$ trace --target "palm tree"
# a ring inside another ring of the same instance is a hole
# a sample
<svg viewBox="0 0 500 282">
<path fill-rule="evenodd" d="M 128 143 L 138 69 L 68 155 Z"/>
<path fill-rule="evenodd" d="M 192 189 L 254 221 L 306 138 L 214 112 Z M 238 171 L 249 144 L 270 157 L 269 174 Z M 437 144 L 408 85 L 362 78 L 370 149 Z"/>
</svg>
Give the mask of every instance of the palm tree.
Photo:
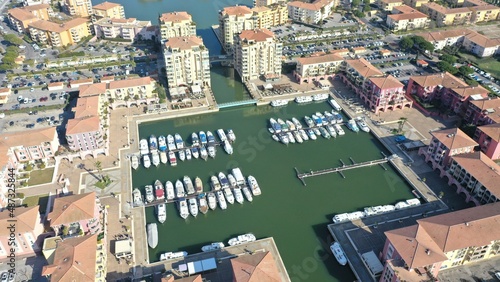
<svg viewBox="0 0 500 282">
<path fill-rule="evenodd" d="M 405 117 L 401 117 L 398 122 L 399 123 L 398 132 L 399 133 L 401 133 L 403 129 L 405 122 L 406 124 L 407 118 Z"/>
<path fill-rule="evenodd" d="M 100 161 L 96 161 L 94 164 L 97 170 L 99 175 L 98 176 L 101 182 L 103 180 L 102 169 L 102 163 Z"/>
</svg>

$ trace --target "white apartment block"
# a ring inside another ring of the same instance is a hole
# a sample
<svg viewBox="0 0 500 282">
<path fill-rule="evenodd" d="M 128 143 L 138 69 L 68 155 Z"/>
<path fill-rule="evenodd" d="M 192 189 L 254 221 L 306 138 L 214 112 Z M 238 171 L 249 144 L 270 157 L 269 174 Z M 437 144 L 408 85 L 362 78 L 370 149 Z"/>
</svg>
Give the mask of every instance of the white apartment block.
<svg viewBox="0 0 500 282">
<path fill-rule="evenodd" d="M 234 65 L 244 82 L 250 80 L 257 79 L 261 76 L 279 76 L 281 72 L 282 43 L 275 41 L 274 33 L 266 29 L 256 29 L 254 30 L 245 30 L 235 37 L 234 58 Z"/>
<path fill-rule="evenodd" d="M 104 18 L 99 20 L 94 23 L 94 27 L 95 33 L 98 38 L 122 38 L 128 40 L 132 42 L 138 39 L 146 40 L 150 40 L 156 33 L 156 28 L 152 26 L 150 21 L 139 21 L 135 18 L 122 19 L 110 18 Z"/>
<path fill-rule="evenodd" d="M 163 43 L 172 37 L 191 36 L 196 36 L 196 24 L 192 21 L 192 16 L 185 12 L 172 12 L 170 13 L 164 13 L 159 16 L 159 23 L 161 35 L 161 39 Z"/>
<path fill-rule="evenodd" d="M 253 11 L 249 8 L 245 6 L 234 6 L 230 7 L 226 7 L 219 12 L 219 29 L 221 34 L 223 47 L 227 53 L 233 53 L 234 36 L 244 30 L 250 30 L 256 28 L 257 24 L 257 19 L 253 15 Z"/>
<path fill-rule="evenodd" d="M 290 18 L 295 21 L 310 24 L 316 24 L 329 16 L 332 12 L 332 8 L 335 7 L 335 0 L 317 0 L 311 3 L 308 3 L 300 1 L 293 1 L 288 3 L 288 13 Z"/>
</svg>

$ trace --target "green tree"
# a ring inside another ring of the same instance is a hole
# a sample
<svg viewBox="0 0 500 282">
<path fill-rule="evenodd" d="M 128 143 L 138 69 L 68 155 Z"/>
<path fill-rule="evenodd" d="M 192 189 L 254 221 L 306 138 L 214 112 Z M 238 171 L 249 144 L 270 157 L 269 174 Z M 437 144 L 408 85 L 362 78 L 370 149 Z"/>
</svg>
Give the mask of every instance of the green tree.
<svg viewBox="0 0 500 282">
<path fill-rule="evenodd" d="M 457 57 L 451 55 L 445 54 L 444 54 L 440 56 L 440 60 L 445 61 L 451 64 L 453 64 L 457 62 Z"/>
<path fill-rule="evenodd" d="M 401 117 L 398 122 L 399 126 L 398 127 L 398 133 L 401 133 L 403 130 L 404 124 L 406 123 L 407 119 L 406 117 Z"/>
<path fill-rule="evenodd" d="M 96 161 L 94 164 L 99 175 L 98 176 L 101 181 L 103 179 L 102 172 L 102 163 L 100 161 Z"/>
<path fill-rule="evenodd" d="M 359 6 L 360 2 L 360 0 L 352 0 L 351 5 L 352 8 L 355 8 Z"/>
<path fill-rule="evenodd" d="M 62 228 L 62 232 L 63 236 L 67 236 L 69 232 L 69 229 L 65 224 Z"/>
<path fill-rule="evenodd" d="M 461 75 L 465 77 L 465 76 L 469 76 L 468 75 L 473 73 L 474 72 L 473 69 L 468 66 L 463 66 L 459 67 L 458 71 Z"/>
<path fill-rule="evenodd" d="M 23 42 L 23 40 L 15 35 L 16 34 L 5 34 L 3 37 L 5 41 L 9 42 L 10 44 L 18 46 L 22 44 Z"/>
<path fill-rule="evenodd" d="M 365 17 L 365 15 L 362 11 L 358 10 L 355 10 L 353 13 L 353 15 L 359 18 L 361 18 Z"/>
<path fill-rule="evenodd" d="M 401 49 L 405 50 L 409 50 L 409 49 L 413 48 L 414 44 L 414 42 L 413 38 L 409 36 L 406 36 L 400 39 L 402 40 L 399 41 L 399 45 Z"/>
<path fill-rule="evenodd" d="M 439 61 L 436 65 L 441 71 L 445 71 L 450 73 L 452 74 L 456 74 L 458 71 L 458 69 L 452 66 L 449 62 L 443 61 Z"/>
<path fill-rule="evenodd" d="M 364 5 L 363 10 L 363 12 L 367 12 L 371 11 L 371 9 L 370 5 Z"/>
</svg>

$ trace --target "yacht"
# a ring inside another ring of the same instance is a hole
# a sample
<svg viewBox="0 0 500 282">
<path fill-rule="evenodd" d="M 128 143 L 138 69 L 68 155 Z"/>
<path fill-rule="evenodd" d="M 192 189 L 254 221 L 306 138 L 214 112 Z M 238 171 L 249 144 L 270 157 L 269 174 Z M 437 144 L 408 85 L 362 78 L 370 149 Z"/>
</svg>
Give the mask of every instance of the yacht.
<svg viewBox="0 0 500 282">
<path fill-rule="evenodd" d="M 150 152 L 156 152 L 158 148 L 158 143 L 157 139 L 155 135 L 151 135 L 149 139 L 149 146 L 150 146 L 149 148 Z"/>
<path fill-rule="evenodd" d="M 406 202 L 398 202 L 395 206 L 395 207 L 397 210 L 404 209 L 410 207 Z"/>
<path fill-rule="evenodd" d="M 182 199 L 178 201 L 179 212 L 181 217 L 181 218 L 186 219 L 189 215 L 189 210 L 188 205 L 186 199 Z"/>
<path fill-rule="evenodd" d="M 335 119 L 335 122 L 338 123 L 343 123 L 343 118 L 341 114 L 340 113 L 333 110 L 332 109 L 332 113 Z"/>
<path fill-rule="evenodd" d="M 204 131 L 200 131 L 199 134 L 199 138 L 202 145 L 206 145 L 207 143 L 207 137 Z"/>
<path fill-rule="evenodd" d="M 177 198 L 182 198 L 186 196 L 186 195 L 183 183 L 179 180 L 177 180 L 175 184 L 176 194 Z"/>
<path fill-rule="evenodd" d="M 255 178 L 255 177 L 251 176 L 248 176 L 248 184 L 254 196 L 256 196 L 261 195 L 261 190 Z"/>
<path fill-rule="evenodd" d="M 299 104 L 308 103 L 313 101 L 313 97 L 311 96 L 299 96 L 295 98 L 295 102 Z"/>
<path fill-rule="evenodd" d="M 237 184 L 235 177 L 230 173 L 229 172 L 227 176 L 229 183 L 230 187 L 234 188 L 235 186 L 236 188 Z"/>
<path fill-rule="evenodd" d="M 279 139 L 283 144 L 288 145 L 290 141 L 287 134 L 285 133 L 283 133 L 279 135 Z"/>
<path fill-rule="evenodd" d="M 365 121 L 360 117 L 359 116 L 356 120 L 357 123 L 360 129 L 365 132 L 369 133 L 370 131 L 370 130 Z"/>
<path fill-rule="evenodd" d="M 233 194 L 234 192 L 234 197 L 236 201 L 237 202 L 241 204 L 243 203 L 244 199 L 241 188 L 234 188 Z"/>
<path fill-rule="evenodd" d="M 229 186 L 229 182 L 227 178 L 223 172 L 219 172 L 218 176 L 221 186 L 221 188 L 228 188 Z"/>
<path fill-rule="evenodd" d="M 311 140 L 317 140 L 317 136 L 316 135 L 312 129 L 308 129 L 307 132 L 308 135 Z"/>
<path fill-rule="evenodd" d="M 145 197 L 146 203 L 150 203 L 154 201 L 155 197 L 154 198 L 153 186 L 151 185 L 146 185 L 145 188 Z"/>
<path fill-rule="evenodd" d="M 295 131 L 296 129 L 295 125 L 292 121 L 288 120 L 285 121 L 285 122 L 287 125 L 290 131 Z"/>
<path fill-rule="evenodd" d="M 232 129 L 228 129 L 227 137 L 230 142 L 234 142 L 236 139 L 236 137 L 233 130 Z"/>
<path fill-rule="evenodd" d="M 196 159 L 200 158 L 199 157 L 199 151 L 198 147 L 192 147 L 191 150 L 192 157 L 194 157 Z"/>
<path fill-rule="evenodd" d="M 155 249 L 158 243 L 158 234 L 157 227 L 156 223 L 151 223 L 147 225 L 147 238 L 149 247 Z"/>
<path fill-rule="evenodd" d="M 160 255 L 160 260 L 167 260 L 183 258 L 188 255 L 188 253 L 184 251 L 180 251 L 182 252 L 167 252 Z"/>
<path fill-rule="evenodd" d="M 215 143 L 215 139 L 211 131 L 207 131 L 207 136 L 208 144 L 212 144 Z"/>
<path fill-rule="evenodd" d="M 188 148 L 185 149 L 185 154 L 186 160 L 191 160 L 192 158 L 191 150 Z"/>
<path fill-rule="evenodd" d="M 274 134 L 270 136 L 272 137 L 272 139 L 277 142 L 280 142 L 280 138 L 276 135 Z"/>
<path fill-rule="evenodd" d="M 161 151 L 160 154 L 160 160 L 162 164 L 166 164 L 168 161 L 167 153 L 165 151 Z"/>
<path fill-rule="evenodd" d="M 179 159 L 179 160 L 184 161 L 186 158 L 185 151 L 182 149 L 178 151 Z"/>
<path fill-rule="evenodd" d="M 230 204 L 234 204 L 235 199 L 232 191 L 230 188 L 223 188 L 223 191 L 227 201 Z"/>
<path fill-rule="evenodd" d="M 174 137 L 171 135 L 167 135 L 167 147 L 169 151 L 171 151 L 176 150 L 175 141 Z"/>
<path fill-rule="evenodd" d="M 326 125 L 329 124 L 329 123 L 327 119 L 322 113 L 318 112 L 316 112 L 315 115 L 316 117 L 321 119 L 322 121 L 322 125 Z"/>
<path fill-rule="evenodd" d="M 319 131 L 320 131 L 322 136 L 327 139 L 330 139 L 331 137 L 331 136 L 328 132 L 324 127 L 319 127 Z"/>
<path fill-rule="evenodd" d="M 339 136 L 345 135 L 345 132 L 340 125 L 341 124 L 335 124 L 334 127 L 337 132 Z"/>
<path fill-rule="evenodd" d="M 192 181 L 189 176 L 184 176 L 183 179 L 184 186 L 187 191 L 187 194 L 190 195 L 194 194 L 195 192 L 195 190 Z"/>
<path fill-rule="evenodd" d="M 184 143 L 181 136 L 180 135 L 176 133 L 174 136 L 175 144 L 177 149 L 179 149 L 179 150 L 184 148 Z"/>
<path fill-rule="evenodd" d="M 198 204 L 196 200 L 196 198 L 190 198 L 189 200 L 188 198 L 189 210 L 190 214 L 195 217 L 198 215 Z"/>
<path fill-rule="evenodd" d="M 225 247 L 225 245 L 221 242 L 217 242 L 213 243 L 209 244 L 211 245 L 206 245 L 201 248 L 201 249 L 203 252 L 207 252 L 219 250 Z"/>
<path fill-rule="evenodd" d="M 395 210 L 395 206 L 393 205 L 384 205 L 380 207 L 382 208 L 381 209 L 382 213 L 385 213 L 390 212 Z"/>
<path fill-rule="evenodd" d="M 251 233 L 247 233 L 247 234 L 240 235 L 236 237 L 229 240 L 228 243 L 230 246 L 234 246 L 243 244 L 256 241 L 256 237 L 252 234 Z"/>
<path fill-rule="evenodd" d="M 292 119 L 293 124 L 294 124 L 296 129 L 298 130 L 302 129 L 302 125 L 298 119 L 294 117 Z"/>
<path fill-rule="evenodd" d="M 162 135 L 158 137 L 158 149 L 163 152 L 164 151 L 166 151 L 167 147 L 166 139 L 165 136 Z"/>
<path fill-rule="evenodd" d="M 364 208 L 364 212 L 366 216 L 370 216 L 382 213 L 382 206 L 375 206 L 371 207 L 366 207 Z"/>
<path fill-rule="evenodd" d="M 206 161 L 208 157 L 207 149 L 203 146 L 200 149 L 200 157 L 204 160 Z"/>
<path fill-rule="evenodd" d="M 191 134 L 191 138 L 192 146 L 196 146 L 195 147 L 199 146 L 199 144 L 200 144 L 198 135 L 194 132 Z"/>
<path fill-rule="evenodd" d="M 243 187 L 242 190 L 244 195 L 249 202 L 252 202 L 253 201 L 253 197 L 251 192 L 249 188 L 247 187 Z"/>
<path fill-rule="evenodd" d="M 332 220 L 334 223 L 338 223 L 346 221 L 350 220 L 349 219 L 349 214 L 347 213 L 341 213 L 343 214 L 338 214 L 333 217 Z"/>
<path fill-rule="evenodd" d="M 329 95 L 326 93 L 320 93 L 322 94 L 317 94 L 313 95 L 313 101 L 321 101 L 325 100 L 329 98 Z"/>
<path fill-rule="evenodd" d="M 174 187 L 171 181 L 167 181 L 165 184 L 166 192 L 166 199 L 168 200 L 172 200 L 176 197 Z"/>
<path fill-rule="evenodd" d="M 217 200 L 215 194 L 212 192 L 208 192 L 207 195 L 208 205 L 211 210 L 214 210 L 217 206 Z"/>
<path fill-rule="evenodd" d="M 205 196 L 203 196 L 198 198 L 199 202 L 199 210 L 202 214 L 206 214 L 208 211 L 208 207 L 207 200 Z"/>
<path fill-rule="evenodd" d="M 143 198 L 139 189 L 137 188 L 136 187 L 133 191 L 133 202 L 134 206 L 140 206 L 144 204 L 143 199 Z"/>
<path fill-rule="evenodd" d="M 334 115 L 327 111 L 326 112 L 325 110 L 324 115 L 329 124 L 334 124 L 336 123 L 336 119 L 335 119 Z"/>
<path fill-rule="evenodd" d="M 223 142 L 224 142 L 228 140 L 226 135 L 223 129 L 217 129 L 217 133 L 219 137 L 219 139 Z"/>
<path fill-rule="evenodd" d="M 320 130 L 316 127 L 314 128 L 312 128 L 312 130 L 316 136 L 321 136 L 321 134 Z"/>
<path fill-rule="evenodd" d="M 347 263 L 347 259 L 345 254 L 341 246 L 338 242 L 334 242 L 330 247 L 330 249 L 338 262 L 340 264 L 344 267 Z"/>
<path fill-rule="evenodd" d="M 138 168 L 140 163 L 139 158 L 137 155 L 132 155 L 131 158 L 131 166 L 135 171 Z"/>
<path fill-rule="evenodd" d="M 414 199 L 410 199 L 406 200 L 406 203 L 410 206 L 416 206 L 420 205 L 420 200 L 419 200 L 415 198 Z"/>
<path fill-rule="evenodd" d="M 276 107 L 285 106 L 288 104 L 288 100 L 280 99 L 276 100 L 274 100 L 270 102 L 270 104 L 272 107 Z"/>
<path fill-rule="evenodd" d="M 227 154 L 232 155 L 233 153 L 233 148 L 231 144 L 227 139 L 225 142 L 224 140 L 224 145 L 223 147 Z"/>
<path fill-rule="evenodd" d="M 271 126 L 275 134 L 276 133 L 280 133 L 282 129 L 280 124 L 273 118 L 271 118 L 270 121 Z"/>
<path fill-rule="evenodd" d="M 203 191 L 203 184 L 202 180 L 198 177 L 196 177 L 195 180 L 195 187 L 196 193 L 202 193 Z"/>
<path fill-rule="evenodd" d="M 348 219 L 352 221 L 364 218 L 366 215 L 365 213 L 360 211 L 356 211 L 356 212 L 349 213 L 348 215 Z"/>
<path fill-rule="evenodd" d="M 155 196 L 156 200 L 161 200 L 165 199 L 165 192 L 163 184 L 158 180 L 156 180 L 154 184 L 155 192 Z"/>
<path fill-rule="evenodd" d="M 359 132 L 359 129 L 357 125 L 356 124 L 355 120 L 352 119 L 348 121 L 347 126 L 348 128 L 354 132 Z"/>
<path fill-rule="evenodd" d="M 303 140 L 301 136 L 300 132 L 296 131 L 293 131 L 293 135 L 295 139 L 297 142 L 298 143 L 303 143 Z"/>
<path fill-rule="evenodd" d="M 227 209 L 227 204 L 225 199 L 224 196 L 223 192 L 219 190 L 219 191 L 216 192 L 217 199 L 219 204 L 220 208 L 223 210 Z"/>
<path fill-rule="evenodd" d="M 330 99 L 329 102 L 332 107 L 335 111 L 341 111 L 342 109 L 340 105 L 333 99 Z"/>
<path fill-rule="evenodd" d="M 333 125 L 327 125 L 326 128 L 328 132 L 332 137 L 336 138 L 337 136 L 337 131 L 336 133 L 335 129 Z"/>
<path fill-rule="evenodd" d="M 308 141 L 309 140 L 309 136 L 308 135 L 304 129 L 300 129 L 298 132 L 300 133 L 301 137 L 304 141 Z"/>
<path fill-rule="evenodd" d="M 312 127 L 316 124 L 314 124 L 314 120 L 309 117 L 310 116 L 305 116 L 304 119 L 308 127 Z"/>
<path fill-rule="evenodd" d="M 173 151 L 169 151 L 168 156 L 169 161 L 171 165 L 172 166 L 176 166 L 177 164 L 177 160 L 174 152 Z"/>
<path fill-rule="evenodd" d="M 151 165 L 151 161 L 149 155 L 145 154 L 147 155 L 143 155 L 143 164 L 145 168 L 149 168 Z"/>
<path fill-rule="evenodd" d="M 208 153 L 208 156 L 212 158 L 215 158 L 216 154 L 216 150 L 215 146 L 211 145 L 209 145 L 207 149 Z"/>
<path fill-rule="evenodd" d="M 211 176 L 211 182 L 212 190 L 217 191 L 221 189 L 221 186 L 219 181 L 217 177 L 218 176 Z"/>
<path fill-rule="evenodd" d="M 313 120 L 315 125 L 317 126 L 321 126 L 323 125 L 323 121 L 320 116 L 319 118 L 318 116 L 314 114 L 311 116 Z"/>
<path fill-rule="evenodd" d="M 158 166 L 160 163 L 160 157 L 158 152 L 157 151 L 153 151 L 151 154 L 152 158 L 152 163 L 154 166 Z"/>
<path fill-rule="evenodd" d="M 280 126 L 282 131 L 285 132 L 289 130 L 289 127 L 288 126 L 282 119 L 278 118 L 277 121 Z"/>
<path fill-rule="evenodd" d="M 296 141 L 292 133 L 293 132 L 287 132 L 287 135 L 290 143 L 296 143 Z"/>
<path fill-rule="evenodd" d="M 140 153 L 141 155 L 145 155 L 149 154 L 149 148 L 147 139 L 141 139 L 139 142 L 139 147 Z"/>
<path fill-rule="evenodd" d="M 156 206 L 156 212 L 158 219 L 158 220 L 160 223 L 164 223 L 166 219 L 167 214 L 166 213 L 166 204 L 164 203 L 162 203 Z"/>
<path fill-rule="evenodd" d="M 231 174 L 235 177 L 237 184 L 238 185 L 244 185 L 246 182 L 244 176 L 243 176 L 241 171 L 240 168 L 234 168 L 231 170 Z"/>
</svg>

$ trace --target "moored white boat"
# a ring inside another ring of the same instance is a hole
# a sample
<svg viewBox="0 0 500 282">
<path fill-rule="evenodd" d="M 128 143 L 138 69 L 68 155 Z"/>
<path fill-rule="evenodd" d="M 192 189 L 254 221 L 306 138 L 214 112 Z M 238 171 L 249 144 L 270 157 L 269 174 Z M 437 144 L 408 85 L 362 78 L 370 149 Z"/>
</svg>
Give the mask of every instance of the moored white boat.
<svg viewBox="0 0 500 282">
<path fill-rule="evenodd" d="M 364 218 L 366 215 L 365 213 L 360 211 L 355 211 L 357 212 L 348 213 L 348 219 L 352 221 Z"/>
<path fill-rule="evenodd" d="M 176 133 L 174 136 L 175 144 L 177 149 L 179 149 L 179 150 L 184 148 L 184 143 L 181 136 L 179 136 L 181 135 Z"/>
<path fill-rule="evenodd" d="M 303 143 L 303 140 L 299 132 L 297 131 L 293 131 L 293 135 L 295 139 L 297 142 L 298 143 Z"/>
<path fill-rule="evenodd" d="M 217 242 L 213 243 L 209 244 L 211 245 L 206 245 L 201 248 L 201 249 L 203 252 L 207 252 L 219 250 L 225 247 L 225 245 L 221 242 Z"/>
<path fill-rule="evenodd" d="M 166 219 L 167 216 L 166 211 L 166 204 L 164 203 L 162 203 L 156 206 L 156 211 L 158 220 L 160 223 L 164 223 Z"/>
<path fill-rule="evenodd" d="M 234 238 L 231 238 L 228 242 L 228 243 L 230 246 L 234 246 L 243 244 L 256 241 L 256 237 L 252 234 L 251 233 L 247 233 L 247 234 L 240 235 Z"/>
<path fill-rule="evenodd" d="M 337 111 L 341 111 L 342 109 L 340 105 L 333 99 L 330 99 L 329 102 L 333 109 Z"/>
<path fill-rule="evenodd" d="M 360 117 L 359 116 L 356 120 L 356 122 L 361 130 L 368 133 L 370 132 L 370 130 L 368 126 L 364 120 Z"/>
<path fill-rule="evenodd" d="M 227 209 L 227 205 L 223 192 L 221 190 L 217 190 L 216 193 L 217 198 L 220 208 L 223 210 Z"/>
<path fill-rule="evenodd" d="M 288 137 L 288 134 L 287 133 L 283 133 L 278 136 L 280 140 L 283 144 L 288 145 L 290 141 Z"/>
<path fill-rule="evenodd" d="M 209 157 L 214 158 L 215 158 L 216 155 L 216 151 L 215 146 L 211 145 L 210 144 L 207 148 L 208 154 Z"/>
<path fill-rule="evenodd" d="M 338 223 L 342 222 L 347 221 L 349 220 L 348 213 L 341 213 L 343 214 L 338 214 L 333 217 L 332 220 L 334 223 Z"/>
<path fill-rule="evenodd" d="M 179 251 L 181 252 L 167 252 L 160 255 L 160 260 L 167 260 L 183 258 L 188 255 L 188 253 L 184 251 Z"/>
<path fill-rule="evenodd" d="M 330 247 L 330 249 L 338 262 L 340 264 L 344 267 L 347 263 L 347 259 L 345 254 L 343 250 L 338 242 L 334 242 Z"/>
<path fill-rule="evenodd" d="M 158 243 L 158 234 L 157 227 L 156 223 L 149 223 L 151 224 L 147 224 L 147 239 L 149 247 L 155 249 Z"/>
<path fill-rule="evenodd" d="M 280 118 L 279 119 L 278 117 L 277 122 L 280 126 L 281 127 L 281 131 L 285 132 L 289 130 L 289 128 L 287 124 Z"/>
<path fill-rule="evenodd" d="M 180 150 L 179 152 L 178 150 L 179 160 L 184 161 L 186 157 L 185 152 L 184 150 Z"/>
<path fill-rule="evenodd" d="M 140 206 L 144 204 L 142 195 L 139 189 L 137 188 L 136 187 L 133 191 L 133 200 L 134 206 Z"/>
<path fill-rule="evenodd" d="M 340 125 L 341 124 L 335 124 L 334 127 L 337 132 L 339 136 L 341 136 L 345 135 L 345 132 Z"/>
<path fill-rule="evenodd" d="M 270 105 L 273 107 L 286 106 L 288 104 L 288 100 L 280 99 L 276 100 L 274 100 L 270 102 Z"/>
<path fill-rule="evenodd" d="M 287 132 L 287 136 L 289 140 L 290 143 L 296 143 L 296 141 L 292 133 L 293 132 Z"/>
<path fill-rule="evenodd" d="M 143 164 L 145 168 L 149 168 L 151 166 L 151 162 L 150 158 L 148 154 L 144 155 L 143 156 Z"/>
<path fill-rule="evenodd" d="M 200 157 L 204 160 L 206 161 L 208 157 L 208 153 L 205 147 L 203 145 L 200 149 Z"/>
<path fill-rule="evenodd" d="M 232 191 L 230 188 L 224 188 L 223 191 L 227 201 L 230 204 L 234 204 L 235 199 Z"/>
<path fill-rule="evenodd" d="M 322 94 L 317 94 L 313 95 L 313 101 L 321 101 L 325 100 L 329 98 L 329 95 L 326 93 L 320 93 Z"/>
<path fill-rule="evenodd" d="M 195 191 L 191 178 L 187 176 L 184 176 L 183 179 L 183 183 L 188 195 L 191 195 L 195 193 Z"/>
<path fill-rule="evenodd" d="M 296 129 L 298 130 L 302 129 L 302 125 L 298 119 L 294 117 L 292 119 L 293 124 L 294 124 Z"/>
<path fill-rule="evenodd" d="M 256 196 L 261 195 L 261 191 L 260 187 L 257 182 L 257 181 L 252 175 L 248 176 L 248 183 L 249 187 L 251 190 L 253 195 Z"/>
<path fill-rule="evenodd" d="M 186 149 L 185 150 L 186 160 L 191 160 L 192 158 L 191 150 L 188 148 Z"/>
<path fill-rule="evenodd" d="M 189 210 L 187 202 L 185 199 L 182 199 L 178 201 L 178 205 L 179 211 L 181 218 L 186 219 L 189 215 Z"/>
<path fill-rule="evenodd" d="M 227 154 L 232 155 L 233 153 L 233 148 L 231 144 L 227 139 L 225 142 L 224 140 L 224 145 L 223 147 Z"/>
<path fill-rule="evenodd" d="M 151 153 L 152 159 L 152 163 L 154 166 L 158 166 L 160 163 L 160 157 L 158 151 L 154 151 Z"/>
<path fill-rule="evenodd" d="M 217 206 L 217 200 L 215 194 L 212 192 L 208 192 L 207 195 L 207 199 L 209 208 L 212 210 L 214 210 Z"/>
<path fill-rule="evenodd" d="M 186 196 L 185 188 L 184 187 L 183 183 L 179 180 L 177 180 L 175 184 L 176 194 L 177 198 L 182 198 Z"/>
<path fill-rule="evenodd" d="M 198 202 L 197 204 L 196 198 L 190 198 L 189 200 L 188 198 L 189 211 L 192 216 L 196 217 L 198 214 Z"/>
<path fill-rule="evenodd" d="M 225 189 L 223 188 L 228 188 L 229 186 L 229 182 L 227 178 L 223 172 L 219 172 L 218 177 L 221 187 L 221 188 Z"/>
<path fill-rule="evenodd" d="M 165 184 L 166 194 L 166 199 L 169 200 L 173 200 L 176 196 L 175 192 L 174 187 L 171 181 L 167 181 Z"/>
<path fill-rule="evenodd" d="M 233 188 L 237 186 L 236 178 L 230 173 L 228 173 L 227 177 L 229 182 L 229 186 Z"/>
<path fill-rule="evenodd" d="M 176 150 L 175 141 L 173 136 L 171 135 L 167 135 L 167 149 L 170 151 Z"/>
<path fill-rule="evenodd" d="M 270 121 L 271 126 L 275 134 L 276 133 L 280 133 L 282 129 L 280 124 L 273 118 L 271 118 Z"/>
<path fill-rule="evenodd" d="M 139 158 L 137 155 L 132 155 L 131 158 L 131 166 L 135 171 L 138 168 L 140 163 Z"/>
<path fill-rule="evenodd" d="M 191 149 L 191 153 L 193 158 L 198 159 L 200 154 L 199 151 L 198 147 L 192 147 Z"/>
<path fill-rule="evenodd" d="M 327 111 L 326 112 L 325 110 L 324 115 L 329 124 L 334 124 L 336 123 L 336 119 L 335 119 L 334 115 Z"/>
<path fill-rule="evenodd" d="M 231 174 L 235 177 L 237 184 L 238 185 L 244 185 L 246 182 L 244 177 L 240 169 L 241 168 L 234 168 L 231 170 Z"/>
<path fill-rule="evenodd" d="M 166 150 L 167 148 L 166 140 L 165 136 L 162 135 L 158 137 L 158 149 L 162 152 Z"/>
<path fill-rule="evenodd" d="M 211 179 L 211 182 L 212 190 L 217 191 L 221 189 L 221 185 L 218 178 L 216 177 L 218 176 L 211 176 L 210 181 Z"/>
<path fill-rule="evenodd" d="M 332 110 L 332 113 L 335 119 L 335 122 L 341 124 L 339 123 L 343 123 L 343 119 L 342 115 L 338 112 L 334 110 Z"/>
<path fill-rule="evenodd" d="M 308 116 L 305 116 L 304 119 L 308 127 L 313 127 L 315 124 L 313 119 Z"/>
<path fill-rule="evenodd" d="M 252 193 L 248 187 L 243 187 L 242 190 L 244 195 L 249 202 L 252 202 L 253 200 L 253 198 Z"/>
<path fill-rule="evenodd" d="M 199 146 L 200 143 L 198 135 L 194 132 L 191 135 L 191 141 L 193 146 Z"/>
<path fill-rule="evenodd" d="M 151 135 L 149 139 L 149 147 L 150 145 L 149 149 L 151 153 L 156 152 L 158 148 L 158 143 L 157 139 L 155 135 Z"/>
<path fill-rule="evenodd" d="M 217 129 L 217 133 L 219 137 L 219 139 L 223 142 L 228 140 L 226 135 L 223 129 Z"/>
<path fill-rule="evenodd" d="M 207 136 L 207 140 L 208 144 L 212 144 L 215 143 L 215 139 L 211 131 L 207 131 L 206 136 Z"/>
<path fill-rule="evenodd" d="M 195 180 L 195 186 L 194 184 L 196 192 L 196 193 L 200 193 L 203 192 L 203 184 L 202 180 L 198 177 L 196 177 Z"/>
<path fill-rule="evenodd" d="M 165 151 L 161 151 L 160 154 L 160 160 L 162 164 L 166 164 L 168 161 L 167 153 Z"/>
<path fill-rule="evenodd" d="M 156 200 L 163 200 L 165 197 L 165 192 L 163 184 L 158 180 L 156 180 L 154 184 L 155 192 L 155 196 Z"/>
<path fill-rule="evenodd" d="M 199 134 L 200 143 L 203 145 L 206 145 L 207 143 L 207 137 L 205 132 L 204 131 L 200 131 Z"/>
<path fill-rule="evenodd" d="M 313 97 L 311 96 L 299 96 L 295 98 L 295 102 L 299 104 L 308 103 L 313 101 Z"/>
<path fill-rule="evenodd" d="M 208 207 L 207 200 L 205 196 L 202 196 L 198 198 L 199 204 L 199 210 L 202 214 L 206 214 L 208 211 Z"/>
<path fill-rule="evenodd" d="M 355 121 L 355 120 L 352 119 L 348 121 L 347 126 L 348 128 L 354 132 L 359 132 L 359 129 Z"/>
<path fill-rule="evenodd" d="M 326 128 L 331 136 L 335 138 L 336 136 L 337 138 L 337 133 L 334 128 L 333 125 L 327 125 Z"/>
<path fill-rule="evenodd" d="M 309 136 L 308 135 L 304 129 L 300 129 L 299 132 L 301 136 L 304 141 L 308 141 L 309 140 Z"/>
<path fill-rule="evenodd" d="M 317 140 L 317 136 L 316 135 L 312 129 L 308 129 L 307 131 L 308 135 L 311 140 Z"/>
<path fill-rule="evenodd" d="M 149 154 L 149 147 L 147 139 L 141 139 L 139 142 L 139 147 L 140 153 L 141 155 L 145 155 Z"/>
<path fill-rule="evenodd" d="M 233 190 L 235 201 L 241 204 L 242 204 L 244 200 L 243 195 L 241 189 L 242 188 L 234 188 L 234 192 Z"/>
<path fill-rule="evenodd" d="M 168 155 L 169 161 L 171 165 L 172 166 L 176 166 L 177 164 L 177 159 L 174 152 L 173 151 L 169 151 Z"/>
<path fill-rule="evenodd" d="M 325 128 L 321 127 L 318 128 L 321 133 L 322 137 L 327 138 L 325 139 L 330 139 L 331 137 L 331 136 Z"/>
<path fill-rule="evenodd" d="M 232 129 L 228 129 L 227 137 L 230 142 L 234 142 L 236 139 L 236 137 L 234 131 Z"/>
<path fill-rule="evenodd" d="M 296 130 L 295 124 L 291 121 L 290 120 L 286 120 L 285 122 L 287 125 L 290 131 L 292 131 Z"/>
<path fill-rule="evenodd" d="M 274 134 L 271 136 L 274 141 L 279 142 L 280 142 L 280 140 L 278 136 Z"/>
<path fill-rule="evenodd" d="M 154 201 L 155 197 L 154 196 L 153 186 L 151 185 L 146 185 L 145 188 L 145 199 L 146 203 L 150 203 Z"/>
</svg>

